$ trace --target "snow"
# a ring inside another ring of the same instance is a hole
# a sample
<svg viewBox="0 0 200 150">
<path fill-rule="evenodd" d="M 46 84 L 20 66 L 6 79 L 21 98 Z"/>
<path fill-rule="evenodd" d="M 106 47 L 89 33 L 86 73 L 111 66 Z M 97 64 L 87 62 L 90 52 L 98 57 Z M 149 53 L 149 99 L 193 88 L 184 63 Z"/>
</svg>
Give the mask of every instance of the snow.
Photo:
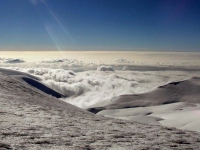
<svg viewBox="0 0 200 150">
<path fill-rule="evenodd" d="M 184 131 L 173 128 L 164 127 L 155 125 L 147 125 L 129 121 L 113 119 L 95 115 L 76 107 L 61 101 L 53 97 L 43 93 L 34 88 L 20 82 L 7 75 L 0 74 L 0 89 L 1 93 L 0 102 L 0 116 L 1 122 L 0 139 L 0 148 L 5 149 L 61 149 L 129 149 L 136 149 L 140 150 L 145 149 L 173 149 L 176 147 L 180 149 L 198 149 L 200 146 L 199 140 L 200 134 L 196 132 Z"/>
</svg>

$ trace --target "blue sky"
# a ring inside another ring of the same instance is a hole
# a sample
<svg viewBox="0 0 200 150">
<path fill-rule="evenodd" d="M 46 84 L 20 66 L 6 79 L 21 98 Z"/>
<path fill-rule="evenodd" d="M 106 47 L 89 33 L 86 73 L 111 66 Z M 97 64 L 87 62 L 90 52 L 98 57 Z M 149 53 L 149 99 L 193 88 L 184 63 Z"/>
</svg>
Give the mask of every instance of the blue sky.
<svg viewBox="0 0 200 150">
<path fill-rule="evenodd" d="M 122 50 L 157 51 L 200 51 L 200 0 L 0 0 L 0 50 Z"/>
</svg>

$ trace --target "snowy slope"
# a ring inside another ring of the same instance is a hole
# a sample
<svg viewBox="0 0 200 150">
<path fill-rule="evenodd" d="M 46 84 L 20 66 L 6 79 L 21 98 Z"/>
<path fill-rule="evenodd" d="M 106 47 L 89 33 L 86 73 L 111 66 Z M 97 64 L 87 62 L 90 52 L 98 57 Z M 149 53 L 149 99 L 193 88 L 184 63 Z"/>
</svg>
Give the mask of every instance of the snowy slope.
<svg viewBox="0 0 200 150">
<path fill-rule="evenodd" d="M 1 124 L 0 129 L 0 148 L 3 149 L 68 149 L 146 149 L 185 149 L 189 148 L 194 149 L 199 149 L 200 145 L 200 134 L 197 132 L 186 131 L 173 128 L 164 127 L 156 125 L 147 125 L 129 121 L 113 119 L 95 115 L 91 113 L 66 103 L 44 93 L 26 84 L 24 84 L 11 77 L 0 73 L 0 120 Z"/>
</svg>

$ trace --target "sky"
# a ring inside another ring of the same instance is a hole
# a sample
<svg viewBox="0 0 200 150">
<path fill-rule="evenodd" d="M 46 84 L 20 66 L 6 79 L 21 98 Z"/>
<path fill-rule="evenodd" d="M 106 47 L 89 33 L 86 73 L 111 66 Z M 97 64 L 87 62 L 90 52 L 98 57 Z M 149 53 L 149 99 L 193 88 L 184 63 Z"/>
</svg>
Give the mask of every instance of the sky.
<svg viewBox="0 0 200 150">
<path fill-rule="evenodd" d="M 116 50 L 125 51 L 129 50 L 138 51 L 194 51 L 200 52 L 200 0 L 0 0 L 0 50 Z"/>
</svg>

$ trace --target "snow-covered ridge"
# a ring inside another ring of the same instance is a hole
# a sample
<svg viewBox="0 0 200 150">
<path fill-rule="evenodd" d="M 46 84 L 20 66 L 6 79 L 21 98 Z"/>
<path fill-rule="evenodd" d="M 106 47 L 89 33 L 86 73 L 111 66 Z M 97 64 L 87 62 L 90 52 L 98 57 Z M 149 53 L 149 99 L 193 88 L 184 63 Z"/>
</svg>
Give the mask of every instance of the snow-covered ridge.
<svg viewBox="0 0 200 150">
<path fill-rule="evenodd" d="M 34 88 L 16 80 L 9 76 L 0 73 L 0 96 L 1 94 L 0 103 L 1 108 L 0 111 L 1 126 L 0 137 L 0 148 L 7 149 L 59 149 L 57 150 L 66 149 L 124 149 L 128 150 L 131 149 L 136 149 L 140 150 L 145 149 L 172 149 L 175 147 L 182 149 L 198 149 L 200 146 L 199 140 L 200 134 L 195 132 L 185 131 L 166 127 L 141 124 L 135 122 L 108 118 L 97 116 L 54 98 L 36 90 Z"/>
</svg>

